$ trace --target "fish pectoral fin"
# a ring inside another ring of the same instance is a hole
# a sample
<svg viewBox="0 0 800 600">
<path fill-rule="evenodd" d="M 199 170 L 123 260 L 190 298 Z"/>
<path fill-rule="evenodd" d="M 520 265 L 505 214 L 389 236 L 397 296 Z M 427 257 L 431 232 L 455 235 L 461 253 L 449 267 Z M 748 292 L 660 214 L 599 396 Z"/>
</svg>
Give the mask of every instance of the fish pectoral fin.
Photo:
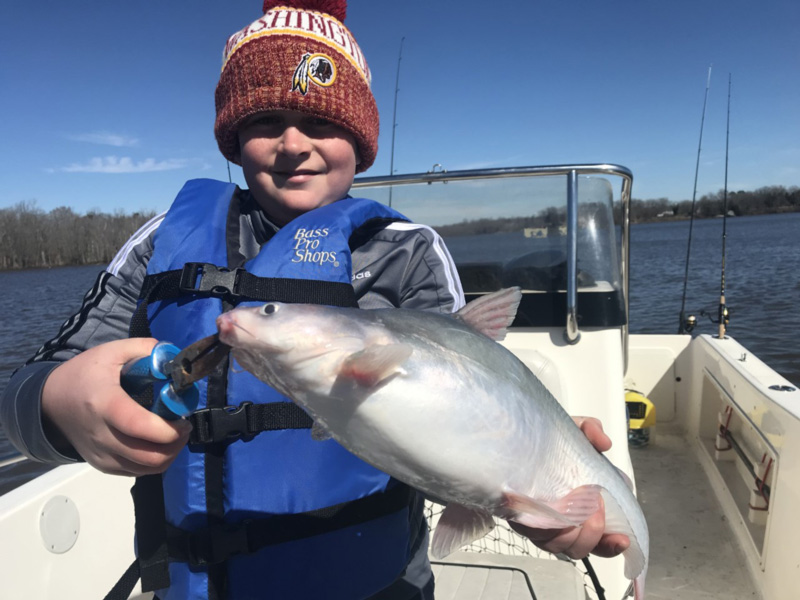
<svg viewBox="0 0 800 600">
<path fill-rule="evenodd" d="M 400 367 L 412 353 L 412 347 L 406 344 L 387 344 L 370 346 L 349 356 L 342 365 L 339 372 L 339 377 L 351 380 L 365 387 L 373 387 L 393 376 L 403 372 Z"/>
<path fill-rule="evenodd" d="M 467 304 L 457 312 L 455 316 L 475 329 L 496 341 L 500 341 L 504 339 L 507 333 L 507 328 L 512 324 L 522 297 L 521 288 L 514 287 L 502 289 L 494 293 L 483 295 Z"/>
<path fill-rule="evenodd" d="M 325 441 L 331 439 L 332 437 L 329 431 L 322 426 L 318 421 L 315 421 L 312 426 L 311 431 L 311 436 L 314 441 Z"/>
<path fill-rule="evenodd" d="M 444 510 L 435 528 L 431 548 L 432 555 L 437 559 L 441 559 L 469 543 L 484 536 L 495 527 L 495 523 L 493 517 L 488 511 L 470 508 L 454 502 L 449 502 Z"/>
<path fill-rule="evenodd" d="M 509 490 L 504 490 L 504 506 L 514 514 L 508 518 L 525 526 L 540 529 L 562 529 L 568 527 L 579 526 L 600 508 L 600 486 L 587 485 L 576 488 L 560 499 L 550 502 L 542 502 L 525 495 Z"/>
</svg>

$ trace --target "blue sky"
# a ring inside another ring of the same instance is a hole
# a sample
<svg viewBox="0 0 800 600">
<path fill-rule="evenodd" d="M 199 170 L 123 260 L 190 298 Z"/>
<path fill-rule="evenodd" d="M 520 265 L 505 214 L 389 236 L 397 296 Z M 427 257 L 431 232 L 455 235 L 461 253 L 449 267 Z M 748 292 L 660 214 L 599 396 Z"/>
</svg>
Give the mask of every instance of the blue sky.
<svg viewBox="0 0 800 600">
<path fill-rule="evenodd" d="M 401 37 L 405 36 L 400 76 L 394 165 L 397 172 L 425 172 L 438 162 L 447 169 L 611 161 L 634 171 L 634 198 L 691 199 L 707 68 L 713 65 L 698 186 L 698 195 L 719 190 L 723 184 L 728 73 L 733 78 L 729 190 L 749 190 L 765 185 L 800 186 L 800 3 L 796 0 L 673 0 L 667 3 L 648 0 L 498 0 L 480 2 L 472 0 L 350 0 L 347 21 L 373 69 L 373 89 L 382 118 L 379 155 L 368 176 L 389 173 L 395 78 Z M 65 205 L 79 212 L 165 210 L 185 180 L 195 177 L 227 178 L 227 167 L 213 140 L 214 94 L 226 37 L 260 16 L 260 0 L 143 0 L 123 3 L 98 0 L 15 2 L 0 5 L 0 83 L 0 209 L 27 201 L 46 211 Z M 242 184 L 240 169 L 231 165 L 233 180 Z"/>
</svg>

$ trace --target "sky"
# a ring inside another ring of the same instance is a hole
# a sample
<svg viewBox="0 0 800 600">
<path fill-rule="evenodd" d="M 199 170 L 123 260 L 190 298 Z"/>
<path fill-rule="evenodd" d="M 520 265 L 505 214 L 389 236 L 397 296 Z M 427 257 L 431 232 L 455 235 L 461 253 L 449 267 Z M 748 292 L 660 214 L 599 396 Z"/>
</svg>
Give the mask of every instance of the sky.
<svg viewBox="0 0 800 600">
<path fill-rule="evenodd" d="M 366 175 L 387 175 L 390 169 L 395 88 L 402 39 L 394 150 L 395 173 L 422 173 L 439 164 L 449 171 L 474 168 L 607 162 L 626 166 L 634 173 L 633 198 L 683 200 L 692 198 L 704 97 L 711 68 L 696 197 L 719 191 L 724 186 L 728 77 L 732 80 L 728 190 L 752 190 L 765 185 L 800 186 L 800 0 L 605 0 L 401 0 L 349 0 L 347 21 L 371 67 L 374 93 L 382 119 L 378 158 Z M 0 7 L 0 210 L 23 203 L 47 211 L 66 205 L 78 213 L 164 211 L 186 180 L 204 176 L 228 181 L 228 167 L 213 138 L 214 91 L 219 75 L 223 45 L 229 36 L 261 16 L 261 0 L 142 0 L 122 3 L 105 0 L 5 0 Z M 244 185 L 240 168 L 230 164 L 232 181 Z"/>
</svg>

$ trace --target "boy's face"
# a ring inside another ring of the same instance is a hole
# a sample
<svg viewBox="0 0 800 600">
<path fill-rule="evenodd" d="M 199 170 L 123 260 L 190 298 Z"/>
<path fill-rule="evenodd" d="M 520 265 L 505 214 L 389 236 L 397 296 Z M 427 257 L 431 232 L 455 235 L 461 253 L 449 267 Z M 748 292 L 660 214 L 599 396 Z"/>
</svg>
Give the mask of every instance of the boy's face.
<svg viewBox="0 0 800 600">
<path fill-rule="evenodd" d="M 294 218 L 315 208 L 332 203 L 344 197 L 352 184 L 357 162 L 357 152 L 354 138 L 348 131 L 326 120 L 295 111 L 276 110 L 263 112 L 247 119 L 239 130 L 239 139 L 243 172 L 251 192 L 265 213 L 279 225 L 284 225 Z"/>
</svg>

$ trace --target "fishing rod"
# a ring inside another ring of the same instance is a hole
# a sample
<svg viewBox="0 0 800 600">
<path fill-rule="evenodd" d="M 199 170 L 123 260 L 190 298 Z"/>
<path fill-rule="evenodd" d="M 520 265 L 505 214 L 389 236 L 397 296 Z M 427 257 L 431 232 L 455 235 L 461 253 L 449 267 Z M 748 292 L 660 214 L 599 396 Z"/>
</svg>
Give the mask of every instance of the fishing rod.
<svg viewBox="0 0 800 600">
<path fill-rule="evenodd" d="M 402 53 L 403 43 L 405 38 L 402 36 L 400 45 L 396 75 L 396 81 L 394 101 L 393 118 L 392 135 L 390 161 L 390 176 L 394 175 L 394 160 L 395 138 L 396 129 L 397 125 L 396 121 L 397 105 L 397 101 L 399 89 L 399 85 L 400 65 L 402 57 Z M 392 207 L 392 185 L 389 188 L 389 193 L 388 206 Z"/>
<path fill-rule="evenodd" d="M 704 99 L 701 121 L 695 173 L 691 209 L 690 223 L 685 268 L 684 280 L 681 307 L 679 318 L 679 334 L 689 333 L 694 328 L 694 321 L 692 316 L 692 323 L 687 325 L 687 320 L 685 314 L 685 306 L 690 258 L 692 235 L 695 212 L 697 186 L 704 125 L 712 67 L 710 66 L 708 72 L 707 82 Z"/>
<path fill-rule="evenodd" d="M 729 312 L 726 305 L 725 292 L 726 241 L 727 234 L 726 229 L 727 225 L 728 207 L 728 169 L 729 147 L 730 117 L 731 93 L 731 75 L 729 72 L 727 114 L 726 133 L 725 172 L 724 180 L 723 207 L 722 257 L 720 298 L 718 314 L 719 335 L 719 339 L 724 339 L 725 335 L 726 327 L 729 321 Z"/>
</svg>

